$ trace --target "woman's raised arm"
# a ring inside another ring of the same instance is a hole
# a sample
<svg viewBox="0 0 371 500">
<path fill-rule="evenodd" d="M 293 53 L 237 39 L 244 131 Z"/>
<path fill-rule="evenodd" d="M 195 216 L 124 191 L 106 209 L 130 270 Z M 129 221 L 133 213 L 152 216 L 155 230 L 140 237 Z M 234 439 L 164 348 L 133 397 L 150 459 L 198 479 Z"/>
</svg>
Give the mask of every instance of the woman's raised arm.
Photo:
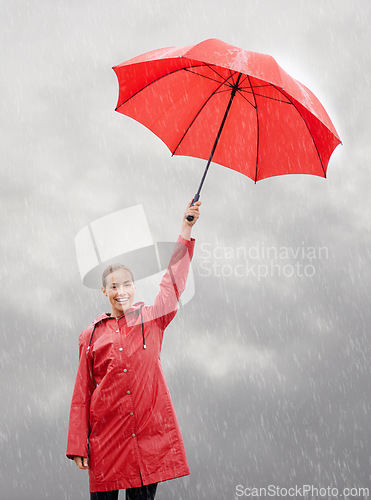
<svg viewBox="0 0 371 500">
<path fill-rule="evenodd" d="M 169 264 L 160 284 L 160 290 L 152 307 L 153 315 L 154 319 L 159 323 L 162 328 L 166 328 L 177 312 L 178 302 L 185 288 L 191 260 L 192 260 L 195 241 L 191 236 L 191 232 L 192 228 L 199 218 L 199 208 L 202 202 L 196 202 L 191 208 L 191 201 L 188 205 L 183 217 L 180 235 L 175 245 Z M 193 215 L 193 220 L 189 221 L 185 218 L 189 215 Z"/>
</svg>

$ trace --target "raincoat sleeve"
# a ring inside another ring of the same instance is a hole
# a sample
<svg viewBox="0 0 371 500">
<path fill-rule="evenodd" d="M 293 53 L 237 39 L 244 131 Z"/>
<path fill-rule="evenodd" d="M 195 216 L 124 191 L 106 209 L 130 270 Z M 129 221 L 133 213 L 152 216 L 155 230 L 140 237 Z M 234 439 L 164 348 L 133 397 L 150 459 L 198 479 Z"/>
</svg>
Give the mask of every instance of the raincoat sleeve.
<svg viewBox="0 0 371 500">
<path fill-rule="evenodd" d="M 174 317 L 177 311 L 179 299 L 185 288 L 195 244 L 195 239 L 188 240 L 179 235 L 178 239 L 175 245 L 169 264 L 160 284 L 160 290 L 155 300 L 153 307 L 154 318 L 161 328 L 165 329 Z"/>
<path fill-rule="evenodd" d="M 79 363 L 73 393 L 70 411 L 66 456 L 71 459 L 76 456 L 88 457 L 88 449 L 87 444 L 89 432 L 89 417 L 90 399 L 95 387 L 90 376 L 89 363 L 87 355 L 87 337 L 83 332 L 79 338 Z"/>
</svg>

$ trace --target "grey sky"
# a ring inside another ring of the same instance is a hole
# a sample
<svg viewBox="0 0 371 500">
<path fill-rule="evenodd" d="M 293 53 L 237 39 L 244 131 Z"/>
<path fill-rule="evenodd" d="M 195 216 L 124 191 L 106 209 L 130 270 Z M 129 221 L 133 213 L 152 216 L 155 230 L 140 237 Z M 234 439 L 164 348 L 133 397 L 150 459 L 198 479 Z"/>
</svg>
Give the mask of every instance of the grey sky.
<svg viewBox="0 0 371 500">
<path fill-rule="evenodd" d="M 142 203 L 155 241 L 177 240 L 184 208 L 197 189 L 205 161 L 172 156 L 163 143 L 143 126 L 114 111 L 117 100 L 117 79 L 111 67 L 141 53 L 160 47 L 190 45 L 214 36 L 244 49 L 272 54 L 286 71 L 310 88 L 325 106 L 344 144 L 338 147 L 330 160 L 327 179 L 307 176 L 287 176 L 267 179 L 255 184 L 249 179 L 216 164 L 211 167 L 202 192 L 202 215 L 194 230 L 196 241 L 194 262 L 196 297 L 181 310 L 166 332 L 162 360 L 182 430 L 191 471 L 190 477 L 161 484 L 158 498 L 234 500 L 236 485 L 255 486 L 308 484 L 319 487 L 370 487 L 370 352 L 370 152 L 370 4 L 366 0 L 210 1 L 30 1 L 3 0 L 0 5 L 2 61 L 0 86 L 3 104 L 1 161 L 2 283 L 2 352 L 1 499 L 88 499 L 88 477 L 65 458 L 69 406 L 77 365 L 77 339 L 80 331 L 108 307 L 102 295 L 81 285 L 73 241 L 79 230 L 90 222 L 121 209 Z M 251 270 L 236 277 L 237 266 L 246 263 L 239 253 L 225 254 L 223 248 L 246 249 L 259 245 L 259 258 L 247 260 L 250 265 L 271 266 L 271 260 L 262 254 L 262 247 L 327 248 L 327 257 L 278 259 L 280 275 L 259 276 Z M 313 276 L 283 276 L 283 267 L 312 264 Z M 217 249 L 210 263 L 206 261 L 205 249 Z"/>
</svg>

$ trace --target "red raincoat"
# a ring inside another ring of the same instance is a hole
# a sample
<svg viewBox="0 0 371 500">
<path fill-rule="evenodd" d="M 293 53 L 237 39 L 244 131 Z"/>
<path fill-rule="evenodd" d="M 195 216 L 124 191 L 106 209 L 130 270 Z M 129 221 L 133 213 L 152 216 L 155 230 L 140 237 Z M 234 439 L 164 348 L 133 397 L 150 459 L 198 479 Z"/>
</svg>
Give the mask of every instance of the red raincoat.
<svg viewBox="0 0 371 500">
<path fill-rule="evenodd" d="M 169 265 L 162 279 L 159 292 L 152 306 L 147 306 L 140 302 L 133 305 L 121 317 L 116 318 L 106 313 L 97 318 L 79 337 L 79 365 L 71 405 L 67 449 L 67 457 L 80 456 L 89 456 L 89 480 L 91 492 L 131 488 L 188 475 L 189 471 L 182 438 L 174 409 L 161 366 L 160 354 L 164 330 L 176 314 L 179 297 L 184 290 L 194 249 L 195 239 L 189 241 L 179 236 Z"/>
</svg>

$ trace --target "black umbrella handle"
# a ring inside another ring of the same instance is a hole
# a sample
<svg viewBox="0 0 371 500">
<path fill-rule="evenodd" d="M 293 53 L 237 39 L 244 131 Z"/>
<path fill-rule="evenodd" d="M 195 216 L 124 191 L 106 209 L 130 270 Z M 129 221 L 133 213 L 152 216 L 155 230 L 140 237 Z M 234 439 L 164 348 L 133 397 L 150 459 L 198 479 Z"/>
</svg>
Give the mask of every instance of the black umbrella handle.
<svg viewBox="0 0 371 500">
<path fill-rule="evenodd" d="M 194 197 L 192 201 L 191 206 L 195 205 L 193 204 L 198 201 L 200 196 L 199 193 L 200 192 L 197 192 Z M 185 218 L 189 221 L 193 221 L 194 217 L 190 215 L 189 215 Z"/>
</svg>

